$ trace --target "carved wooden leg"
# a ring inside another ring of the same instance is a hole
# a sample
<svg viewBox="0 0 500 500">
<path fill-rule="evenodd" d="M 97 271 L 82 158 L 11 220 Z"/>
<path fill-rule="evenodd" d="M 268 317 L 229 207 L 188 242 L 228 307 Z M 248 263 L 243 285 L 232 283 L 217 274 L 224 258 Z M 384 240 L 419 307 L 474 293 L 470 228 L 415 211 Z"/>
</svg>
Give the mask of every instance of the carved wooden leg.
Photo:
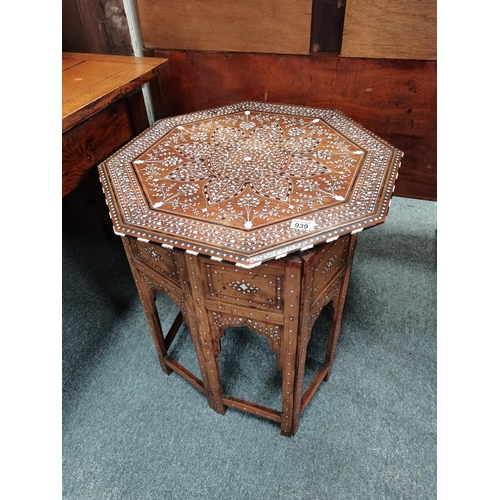
<svg viewBox="0 0 500 500">
<path fill-rule="evenodd" d="M 165 363 L 165 358 L 167 351 L 162 330 L 161 325 L 156 306 L 155 297 L 156 293 L 154 289 L 149 289 L 143 276 L 136 268 L 133 262 L 134 256 L 129 241 L 126 237 L 122 237 L 122 242 L 129 261 L 129 263 L 141 301 L 153 340 L 162 370 L 168 375 L 173 371 Z"/>
<path fill-rule="evenodd" d="M 338 341 L 342 323 L 342 317 L 350 278 L 357 238 L 357 234 L 353 234 L 349 243 L 349 251 L 348 260 L 345 273 L 341 279 L 338 295 L 336 297 L 333 302 L 333 318 L 330 329 L 325 359 L 325 363 L 328 367 L 326 374 L 324 378 L 324 382 L 328 381 L 331 374 L 336 348 Z"/>
<path fill-rule="evenodd" d="M 182 312 L 180 310 L 179 312 L 167 335 L 164 340 L 166 350 L 168 351 L 179 329 L 184 321 Z"/>
<path fill-rule="evenodd" d="M 297 354 L 296 363 L 296 371 L 294 391 L 294 404 L 292 426 L 291 434 L 293 435 L 297 432 L 300 418 L 303 408 L 302 402 L 305 365 L 307 354 L 307 347 L 310 339 L 311 329 L 309 323 L 312 292 L 312 285 L 313 277 L 312 266 L 306 264 L 302 279 L 300 309 L 300 322 L 298 334 Z"/>
<path fill-rule="evenodd" d="M 302 412 L 302 406 L 303 386 L 305 365 L 307 353 L 307 348 L 310 337 L 310 333 L 306 328 L 302 328 L 298 337 L 297 352 L 295 376 L 294 399 L 294 405 L 292 425 L 291 435 L 295 435 L 298 429 L 300 417 Z"/>
<path fill-rule="evenodd" d="M 281 423 L 281 435 L 289 437 L 292 435 L 292 431 L 294 400 L 294 391 L 296 371 L 296 358 L 297 336 L 295 329 L 298 325 L 293 325 L 291 321 L 286 321 L 284 330 L 292 330 L 288 335 L 284 333 L 283 338 L 285 344 L 282 353 L 283 357 L 282 370 L 282 400 Z"/>
<path fill-rule="evenodd" d="M 184 285 L 187 316 L 185 320 L 189 328 L 191 337 L 196 350 L 199 365 L 202 376 L 205 393 L 209 404 L 217 413 L 224 414 L 226 409 L 222 401 L 222 386 L 218 362 L 214 346 L 214 341 L 217 337 L 217 332 L 211 328 L 203 293 L 203 285 L 197 257 L 189 254 L 184 254 L 185 272 Z"/>
<path fill-rule="evenodd" d="M 298 339 L 300 315 L 300 304 L 301 264 L 299 259 L 295 260 L 290 259 L 287 263 L 285 271 L 285 279 L 286 289 L 283 294 L 284 298 L 284 320 L 281 351 L 282 385 L 281 435 L 289 437 L 293 434 L 292 429 L 294 417 L 295 397 L 295 389 L 297 373 L 296 367 L 298 352 Z"/>
</svg>

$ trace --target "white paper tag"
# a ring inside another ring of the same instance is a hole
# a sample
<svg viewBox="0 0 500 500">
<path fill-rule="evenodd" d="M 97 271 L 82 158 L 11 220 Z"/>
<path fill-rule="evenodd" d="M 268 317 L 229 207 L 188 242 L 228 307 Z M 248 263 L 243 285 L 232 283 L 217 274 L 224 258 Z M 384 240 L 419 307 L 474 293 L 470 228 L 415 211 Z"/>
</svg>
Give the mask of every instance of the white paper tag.
<svg viewBox="0 0 500 500">
<path fill-rule="evenodd" d="M 298 230 L 309 231 L 313 230 L 316 224 L 315 221 L 298 219 L 292 219 L 290 228 Z"/>
</svg>

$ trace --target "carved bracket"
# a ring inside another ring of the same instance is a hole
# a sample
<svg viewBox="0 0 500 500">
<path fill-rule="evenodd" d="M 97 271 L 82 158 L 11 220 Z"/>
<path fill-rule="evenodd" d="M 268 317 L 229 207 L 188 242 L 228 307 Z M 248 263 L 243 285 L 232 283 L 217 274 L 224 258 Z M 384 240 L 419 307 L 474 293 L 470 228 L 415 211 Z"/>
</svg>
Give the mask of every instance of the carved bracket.
<svg viewBox="0 0 500 500">
<path fill-rule="evenodd" d="M 230 326 L 247 326 L 252 330 L 262 335 L 268 339 L 270 347 L 276 354 L 280 358 L 281 333 L 282 327 L 278 325 L 273 325 L 256 321 L 252 319 L 240 317 L 230 317 L 214 311 L 212 311 L 214 329 L 217 333 L 217 337 L 214 341 L 214 348 L 217 355 L 220 351 L 220 340 L 224 335 L 226 328 Z M 279 358 L 278 360 L 278 366 L 280 366 Z"/>
</svg>

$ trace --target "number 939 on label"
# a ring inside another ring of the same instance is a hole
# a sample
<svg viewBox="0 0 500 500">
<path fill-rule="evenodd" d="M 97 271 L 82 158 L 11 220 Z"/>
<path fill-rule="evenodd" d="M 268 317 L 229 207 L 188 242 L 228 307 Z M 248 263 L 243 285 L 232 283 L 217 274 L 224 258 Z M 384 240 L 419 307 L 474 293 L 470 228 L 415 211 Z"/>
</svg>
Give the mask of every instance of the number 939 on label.
<svg viewBox="0 0 500 500">
<path fill-rule="evenodd" d="M 293 219 L 290 226 L 291 228 L 292 229 L 305 231 L 309 231 L 314 230 L 315 225 L 316 225 L 315 221 L 299 219 Z"/>
</svg>

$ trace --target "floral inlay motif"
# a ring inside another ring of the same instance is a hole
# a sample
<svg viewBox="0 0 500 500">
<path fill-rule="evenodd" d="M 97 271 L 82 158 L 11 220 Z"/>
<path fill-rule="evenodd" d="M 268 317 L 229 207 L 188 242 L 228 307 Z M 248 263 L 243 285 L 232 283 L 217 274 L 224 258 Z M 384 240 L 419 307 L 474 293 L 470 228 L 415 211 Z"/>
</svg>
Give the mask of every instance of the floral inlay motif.
<svg viewBox="0 0 500 500">
<path fill-rule="evenodd" d="M 154 260 L 159 261 L 163 260 L 163 257 L 159 254 L 157 252 L 153 246 L 149 246 L 144 248 L 145 250 Z"/>
<path fill-rule="evenodd" d="M 330 269 L 335 261 L 336 261 L 337 257 L 338 256 L 334 255 L 330 257 L 325 265 L 323 270 L 322 273 L 323 274 L 327 273 Z"/>
<path fill-rule="evenodd" d="M 209 119 L 193 122 L 186 126 L 178 126 L 164 136 L 161 142 L 148 150 L 134 162 L 150 196 L 152 208 L 170 211 L 180 211 L 209 219 L 224 225 L 239 226 L 247 230 L 264 225 L 271 220 L 290 217 L 307 212 L 330 201 L 342 202 L 350 185 L 350 180 L 363 152 L 351 143 L 337 134 L 318 119 L 304 118 L 295 119 L 285 116 L 247 112 L 231 114 L 217 120 Z"/>
<path fill-rule="evenodd" d="M 331 241 L 343 235 L 382 223 L 385 219 L 403 153 L 337 110 L 247 101 L 240 103 L 162 119 L 117 152 L 98 167 L 115 232 L 159 243 L 168 248 L 179 248 L 250 267 L 326 241 Z M 314 223 L 299 225 L 293 223 L 297 220 Z"/>
<path fill-rule="evenodd" d="M 243 294 L 260 291 L 258 290 L 260 289 L 253 284 L 245 281 L 246 280 L 241 280 L 241 282 L 237 281 L 229 283 L 229 286 L 238 291 L 243 293 Z"/>
</svg>

